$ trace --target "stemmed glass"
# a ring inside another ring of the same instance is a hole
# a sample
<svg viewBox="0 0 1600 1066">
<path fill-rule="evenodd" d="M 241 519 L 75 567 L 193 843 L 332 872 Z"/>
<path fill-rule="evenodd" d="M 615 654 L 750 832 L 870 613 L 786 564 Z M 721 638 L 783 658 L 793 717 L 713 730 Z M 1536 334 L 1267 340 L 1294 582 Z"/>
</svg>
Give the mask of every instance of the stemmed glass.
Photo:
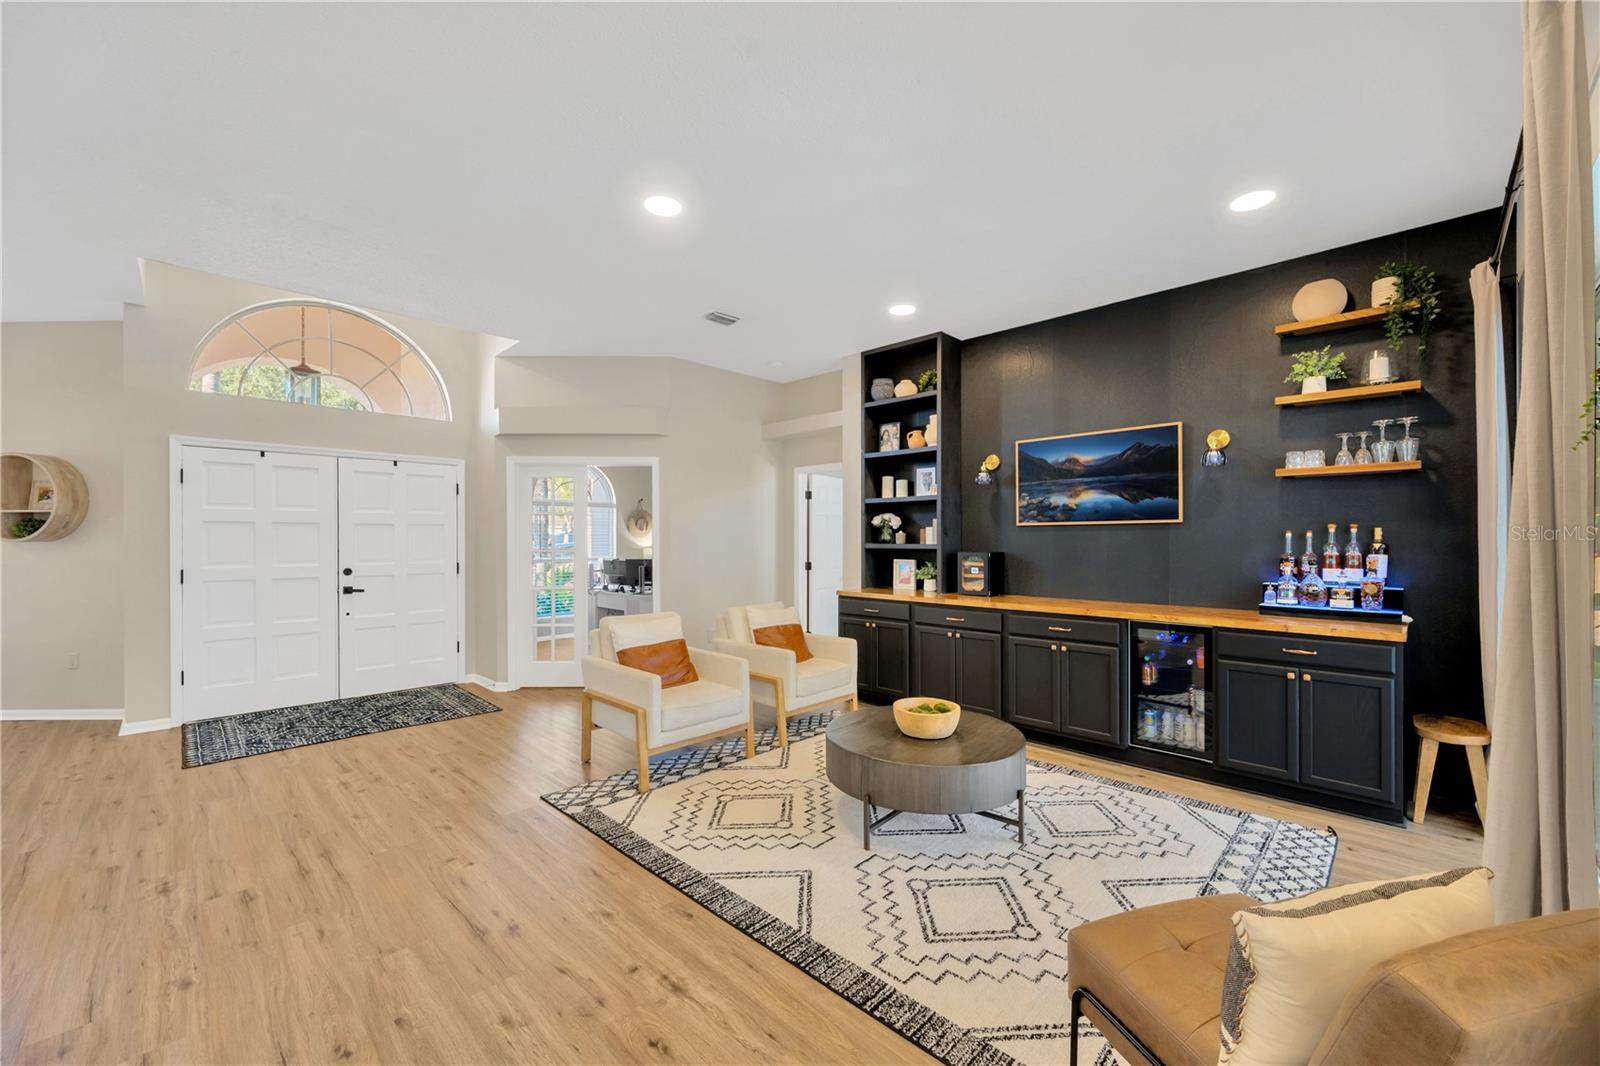
<svg viewBox="0 0 1600 1066">
<path fill-rule="evenodd" d="M 1386 463 L 1393 461 L 1395 450 L 1395 442 L 1386 440 L 1386 426 L 1395 422 L 1393 418 L 1375 420 L 1373 424 L 1379 431 L 1379 440 L 1373 443 L 1372 451 L 1375 462 Z"/>
<path fill-rule="evenodd" d="M 1420 439 L 1411 436 L 1411 426 L 1419 420 L 1419 416 L 1403 416 L 1396 419 L 1403 425 L 1405 434 L 1401 441 L 1395 442 L 1399 460 L 1408 462 L 1417 460 L 1420 453 Z"/>
<path fill-rule="evenodd" d="M 1341 440 L 1341 448 L 1336 454 L 1334 462 L 1336 466 L 1352 465 L 1355 461 L 1348 448 L 1348 438 L 1354 434 L 1351 432 L 1341 432 L 1334 434 Z"/>
<path fill-rule="evenodd" d="M 1367 440 L 1370 435 L 1370 430 L 1367 431 L 1360 431 L 1356 434 L 1360 437 L 1360 445 L 1354 457 L 1354 464 L 1359 465 L 1372 464 L 1373 456 L 1367 445 Z"/>
</svg>

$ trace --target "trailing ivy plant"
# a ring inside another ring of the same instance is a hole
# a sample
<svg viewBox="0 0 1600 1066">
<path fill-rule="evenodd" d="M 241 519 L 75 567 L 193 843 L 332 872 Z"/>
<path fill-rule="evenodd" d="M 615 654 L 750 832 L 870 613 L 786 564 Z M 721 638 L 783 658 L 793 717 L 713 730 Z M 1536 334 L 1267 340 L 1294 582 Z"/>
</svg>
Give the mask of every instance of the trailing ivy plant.
<svg viewBox="0 0 1600 1066">
<path fill-rule="evenodd" d="M 1572 447 L 1576 450 L 1595 437 L 1597 429 L 1596 418 L 1597 410 L 1600 410 L 1600 365 L 1594 370 L 1593 390 L 1580 409 L 1580 419 L 1583 428 L 1578 438 Z M 1596 346 L 1600 346 L 1599 340 Z"/>
<path fill-rule="evenodd" d="M 1295 353 L 1289 375 L 1283 380 L 1287 383 L 1301 384 L 1309 378 L 1321 376 L 1331 379 L 1343 379 L 1348 376 L 1344 366 L 1346 356 L 1344 352 L 1332 353 L 1331 344 L 1318 349 Z"/>
<path fill-rule="evenodd" d="M 1416 354 L 1419 360 L 1426 359 L 1433 324 L 1440 311 L 1440 299 L 1435 273 L 1423 265 L 1402 261 L 1391 261 L 1383 264 L 1378 271 L 1377 278 L 1394 277 L 1398 279 L 1397 292 L 1392 302 L 1386 305 L 1384 328 L 1389 349 L 1400 354 L 1405 339 L 1411 335 L 1417 338 Z M 1417 307 L 1408 307 L 1415 300 Z"/>
</svg>

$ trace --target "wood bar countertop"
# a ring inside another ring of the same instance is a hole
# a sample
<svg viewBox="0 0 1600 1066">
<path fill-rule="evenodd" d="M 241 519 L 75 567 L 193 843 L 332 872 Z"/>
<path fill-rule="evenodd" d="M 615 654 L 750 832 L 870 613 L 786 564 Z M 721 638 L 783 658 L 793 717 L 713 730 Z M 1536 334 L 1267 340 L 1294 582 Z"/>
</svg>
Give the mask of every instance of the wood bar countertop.
<svg viewBox="0 0 1600 1066">
<path fill-rule="evenodd" d="M 1366 621 L 1356 617 L 1296 617 L 1245 609 L 1089 600 L 1019 595 L 971 596 L 947 593 L 898 594 L 886 589 L 840 590 L 838 596 L 920 604 L 1137 621 L 1380 642 L 1405 643 L 1409 623 Z"/>
</svg>

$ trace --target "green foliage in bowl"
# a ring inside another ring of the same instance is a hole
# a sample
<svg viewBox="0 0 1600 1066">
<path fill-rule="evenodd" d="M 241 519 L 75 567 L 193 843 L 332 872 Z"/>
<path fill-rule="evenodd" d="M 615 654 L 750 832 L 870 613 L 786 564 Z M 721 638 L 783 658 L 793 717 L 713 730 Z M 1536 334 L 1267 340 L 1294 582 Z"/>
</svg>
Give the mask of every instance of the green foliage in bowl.
<svg viewBox="0 0 1600 1066">
<path fill-rule="evenodd" d="M 907 709 L 912 713 L 933 715 L 951 713 L 955 708 L 945 703 L 923 703 Z"/>
</svg>

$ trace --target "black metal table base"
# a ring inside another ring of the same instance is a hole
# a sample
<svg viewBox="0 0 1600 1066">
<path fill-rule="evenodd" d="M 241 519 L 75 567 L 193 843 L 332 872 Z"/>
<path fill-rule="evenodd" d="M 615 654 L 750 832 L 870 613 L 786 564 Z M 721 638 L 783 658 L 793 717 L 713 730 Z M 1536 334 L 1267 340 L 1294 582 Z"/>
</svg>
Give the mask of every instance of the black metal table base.
<svg viewBox="0 0 1600 1066">
<path fill-rule="evenodd" d="M 1014 818 L 988 811 L 970 812 L 978 815 L 1016 828 L 1018 845 L 1026 845 L 1025 828 L 1025 789 L 1019 789 L 1017 793 L 1018 815 Z M 872 831 L 904 812 L 892 809 L 880 817 L 874 818 L 874 808 L 870 794 L 863 798 L 863 848 L 870 851 Z"/>
</svg>

